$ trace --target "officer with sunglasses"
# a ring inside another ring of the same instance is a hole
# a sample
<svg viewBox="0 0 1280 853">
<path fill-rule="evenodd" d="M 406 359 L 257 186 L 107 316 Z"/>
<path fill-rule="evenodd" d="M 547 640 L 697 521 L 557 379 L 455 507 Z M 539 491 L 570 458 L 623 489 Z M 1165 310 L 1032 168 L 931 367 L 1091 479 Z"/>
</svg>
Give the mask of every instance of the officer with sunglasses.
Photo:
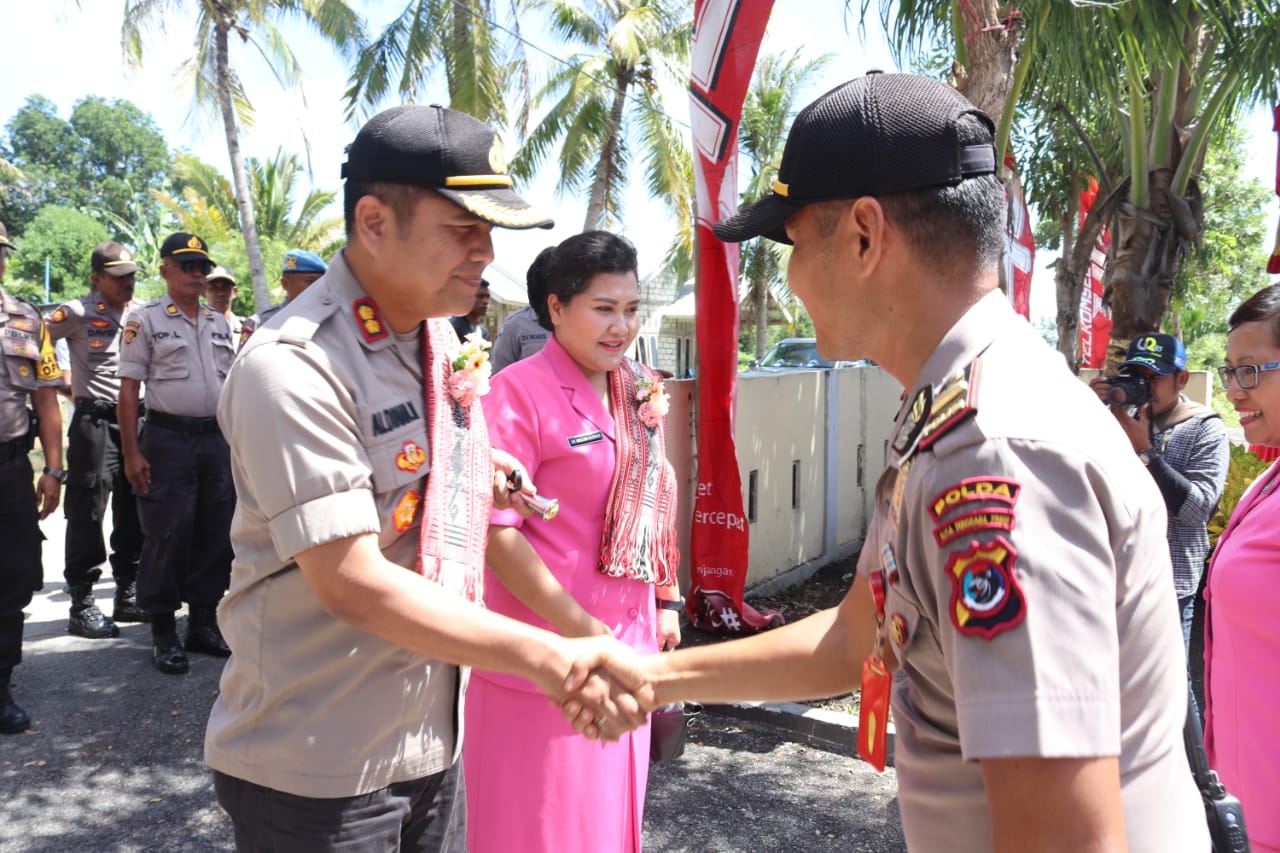
<svg viewBox="0 0 1280 853">
<path fill-rule="evenodd" d="M 228 585 L 232 555 L 229 534 L 235 499 L 227 444 L 219 432 L 215 415 L 219 394 L 235 353 L 228 321 L 201 301 L 212 265 L 205 242 L 191 233 L 173 233 L 162 243 L 159 271 L 167 286 L 167 294 L 127 315 L 121 343 L 119 419 L 126 474 L 136 496 L 144 538 L 138 573 L 138 605 L 151 616 L 154 667 L 166 674 L 183 674 L 189 667 L 186 651 L 225 657 L 230 654 L 216 623 L 216 607 Z M 190 607 L 185 645 L 178 642 L 175 615 L 184 602 Z M 137 430 L 141 383 L 146 382 L 147 411 L 141 434 Z"/>
</svg>

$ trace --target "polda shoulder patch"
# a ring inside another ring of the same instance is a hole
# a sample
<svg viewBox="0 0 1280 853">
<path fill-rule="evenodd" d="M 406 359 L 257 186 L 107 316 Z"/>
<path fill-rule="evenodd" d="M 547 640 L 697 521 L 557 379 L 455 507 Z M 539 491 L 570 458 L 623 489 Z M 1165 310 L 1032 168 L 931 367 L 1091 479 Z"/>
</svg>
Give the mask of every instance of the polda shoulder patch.
<svg viewBox="0 0 1280 853">
<path fill-rule="evenodd" d="M 1021 624 L 1026 616 L 1026 601 L 1015 571 L 1016 549 L 1001 535 L 989 541 L 973 541 L 966 550 L 951 554 L 944 572 L 953 585 L 949 608 L 950 620 L 960 634 L 990 639 Z"/>
</svg>

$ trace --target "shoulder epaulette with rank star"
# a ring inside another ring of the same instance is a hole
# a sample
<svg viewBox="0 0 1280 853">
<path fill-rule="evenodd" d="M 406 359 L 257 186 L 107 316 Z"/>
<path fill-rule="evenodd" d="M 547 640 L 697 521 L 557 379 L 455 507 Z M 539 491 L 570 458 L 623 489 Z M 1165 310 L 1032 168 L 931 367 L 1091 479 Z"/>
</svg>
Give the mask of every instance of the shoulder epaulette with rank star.
<svg viewBox="0 0 1280 853">
<path fill-rule="evenodd" d="M 921 450 L 927 448 L 943 435 L 977 411 L 976 396 L 979 377 L 980 357 L 944 380 L 934 395 L 931 411 L 919 437 L 918 446 Z"/>
</svg>

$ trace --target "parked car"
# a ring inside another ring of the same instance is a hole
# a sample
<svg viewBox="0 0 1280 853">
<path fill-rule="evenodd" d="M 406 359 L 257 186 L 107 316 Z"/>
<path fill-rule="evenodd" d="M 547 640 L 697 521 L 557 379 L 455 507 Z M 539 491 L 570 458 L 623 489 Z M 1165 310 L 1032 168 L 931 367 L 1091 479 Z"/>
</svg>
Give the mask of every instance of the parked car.
<svg viewBox="0 0 1280 853">
<path fill-rule="evenodd" d="M 816 338 L 786 338 L 777 343 L 767 351 L 763 358 L 748 362 L 749 370 L 760 372 L 775 372 L 787 370 L 814 369 L 866 366 L 872 363 L 866 360 L 832 362 L 822 358 L 817 352 Z"/>
</svg>

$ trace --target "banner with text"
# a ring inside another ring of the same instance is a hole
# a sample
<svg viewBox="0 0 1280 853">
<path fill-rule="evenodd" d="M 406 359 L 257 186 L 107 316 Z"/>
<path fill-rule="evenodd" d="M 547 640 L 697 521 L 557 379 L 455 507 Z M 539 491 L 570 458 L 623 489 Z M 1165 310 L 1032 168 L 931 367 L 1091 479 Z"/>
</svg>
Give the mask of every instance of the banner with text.
<svg viewBox="0 0 1280 853">
<path fill-rule="evenodd" d="M 1112 328 L 1110 309 L 1104 302 L 1104 277 L 1110 240 L 1109 231 L 1105 225 L 1100 230 L 1091 254 L 1089 269 L 1082 290 L 1079 321 L 1080 355 L 1080 368 L 1103 368 Z M 1079 210 L 1079 224 L 1083 225 L 1097 197 L 1098 185 L 1096 179 L 1091 178 L 1088 189 L 1081 192 Z"/>
<path fill-rule="evenodd" d="M 755 631 L 781 620 L 776 613 L 759 613 L 743 601 L 748 567 L 749 534 L 734 440 L 733 420 L 736 391 L 738 321 L 738 245 L 719 242 L 709 227 L 737 209 L 738 128 L 743 104 L 773 0 L 697 0 L 690 89 L 697 202 L 696 336 L 699 355 L 698 385 L 697 478 L 691 534 L 691 586 L 687 608 L 689 618 L 698 630 L 721 632 Z"/>
</svg>

